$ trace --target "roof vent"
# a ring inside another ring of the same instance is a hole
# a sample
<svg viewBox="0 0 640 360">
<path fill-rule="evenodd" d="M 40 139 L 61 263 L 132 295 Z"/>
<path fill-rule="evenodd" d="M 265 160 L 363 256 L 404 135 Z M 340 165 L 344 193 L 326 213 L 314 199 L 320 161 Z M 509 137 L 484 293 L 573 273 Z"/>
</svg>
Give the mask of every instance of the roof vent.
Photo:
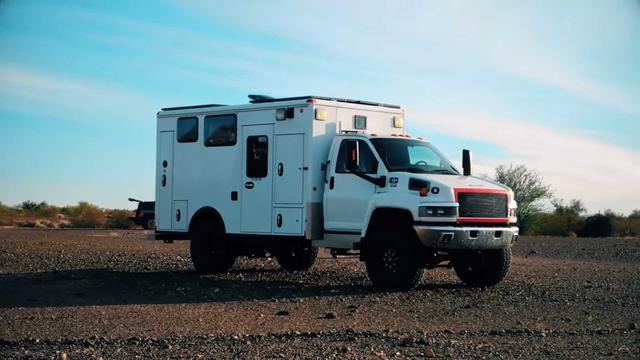
<svg viewBox="0 0 640 360">
<path fill-rule="evenodd" d="M 269 102 L 274 100 L 276 99 L 270 96 L 255 94 L 251 94 L 247 96 L 250 98 L 250 103 L 256 103 Z"/>
</svg>

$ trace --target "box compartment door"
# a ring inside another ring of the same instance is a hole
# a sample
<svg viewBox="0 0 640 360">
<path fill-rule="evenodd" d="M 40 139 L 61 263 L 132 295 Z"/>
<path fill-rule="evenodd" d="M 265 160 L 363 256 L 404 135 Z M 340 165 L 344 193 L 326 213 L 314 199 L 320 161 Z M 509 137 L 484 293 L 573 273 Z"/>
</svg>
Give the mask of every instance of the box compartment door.
<svg viewBox="0 0 640 360">
<path fill-rule="evenodd" d="M 302 208 L 289 208 L 276 207 L 274 210 L 274 232 L 278 234 L 302 234 Z"/>
<path fill-rule="evenodd" d="M 289 134 L 285 135 L 276 135 L 275 184 L 275 204 L 302 204 L 303 198 L 304 168 L 303 170 L 304 154 L 304 139 L 303 134 Z"/>
</svg>

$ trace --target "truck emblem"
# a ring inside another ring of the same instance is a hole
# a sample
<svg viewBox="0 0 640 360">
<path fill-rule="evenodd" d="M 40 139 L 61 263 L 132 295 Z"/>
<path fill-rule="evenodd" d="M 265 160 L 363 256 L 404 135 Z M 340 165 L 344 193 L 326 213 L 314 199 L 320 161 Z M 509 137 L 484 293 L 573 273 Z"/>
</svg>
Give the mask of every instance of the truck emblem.
<svg viewBox="0 0 640 360">
<path fill-rule="evenodd" d="M 397 187 L 398 181 L 398 177 L 390 177 L 389 181 L 390 185 L 390 187 Z"/>
</svg>

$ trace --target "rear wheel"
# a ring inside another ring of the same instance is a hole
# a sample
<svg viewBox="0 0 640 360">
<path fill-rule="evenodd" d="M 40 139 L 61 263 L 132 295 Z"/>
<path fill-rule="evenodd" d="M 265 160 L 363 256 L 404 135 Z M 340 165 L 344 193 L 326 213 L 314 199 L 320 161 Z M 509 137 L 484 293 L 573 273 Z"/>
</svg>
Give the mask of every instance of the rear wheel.
<svg viewBox="0 0 640 360">
<path fill-rule="evenodd" d="M 367 252 L 365 262 L 368 275 L 374 287 L 387 290 L 409 290 L 415 287 L 419 282 L 423 273 L 423 269 L 419 263 L 418 254 L 412 241 L 410 232 L 403 228 L 382 227 L 374 230 L 367 240 Z"/>
<path fill-rule="evenodd" d="M 497 284 L 504 279 L 508 272 L 510 267 L 511 253 L 510 247 L 502 249 L 496 250 L 468 251 L 461 251 L 454 254 L 453 261 L 453 266 L 457 275 L 461 281 L 471 286 L 483 287 L 492 286 Z"/>
<path fill-rule="evenodd" d="M 147 230 L 156 228 L 155 227 L 155 220 L 153 219 L 149 219 L 143 224 L 143 228 Z"/>
<path fill-rule="evenodd" d="M 278 262 L 283 269 L 295 271 L 306 270 L 310 269 L 313 265 L 317 257 L 318 248 L 314 247 L 292 247 L 294 248 L 283 249 L 275 256 Z"/>
<path fill-rule="evenodd" d="M 226 237 L 223 229 L 219 226 L 203 221 L 195 224 L 190 245 L 190 250 L 192 261 L 196 271 L 203 273 L 216 273 L 227 272 L 234 264 L 236 257 L 232 250 L 231 245 Z"/>
</svg>

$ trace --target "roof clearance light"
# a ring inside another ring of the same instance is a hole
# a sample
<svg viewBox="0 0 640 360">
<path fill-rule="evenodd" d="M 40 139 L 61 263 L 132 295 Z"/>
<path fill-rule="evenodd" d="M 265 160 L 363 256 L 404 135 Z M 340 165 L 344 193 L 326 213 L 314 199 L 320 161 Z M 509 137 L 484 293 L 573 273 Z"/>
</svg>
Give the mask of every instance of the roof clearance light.
<svg viewBox="0 0 640 360">
<path fill-rule="evenodd" d="M 276 112 L 276 120 L 278 121 L 282 121 L 286 119 L 286 109 L 282 108 L 284 109 L 277 109 Z"/>
<path fill-rule="evenodd" d="M 316 108 L 315 111 L 315 119 L 318 120 L 323 121 L 327 120 L 328 114 L 326 109 Z"/>
<path fill-rule="evenodd" d="M 393 119 L 393 127 L 396 128 L 403 128 L 404 126 L 404 120 L 403 116 L 394 116 Z"/>
</svg>

